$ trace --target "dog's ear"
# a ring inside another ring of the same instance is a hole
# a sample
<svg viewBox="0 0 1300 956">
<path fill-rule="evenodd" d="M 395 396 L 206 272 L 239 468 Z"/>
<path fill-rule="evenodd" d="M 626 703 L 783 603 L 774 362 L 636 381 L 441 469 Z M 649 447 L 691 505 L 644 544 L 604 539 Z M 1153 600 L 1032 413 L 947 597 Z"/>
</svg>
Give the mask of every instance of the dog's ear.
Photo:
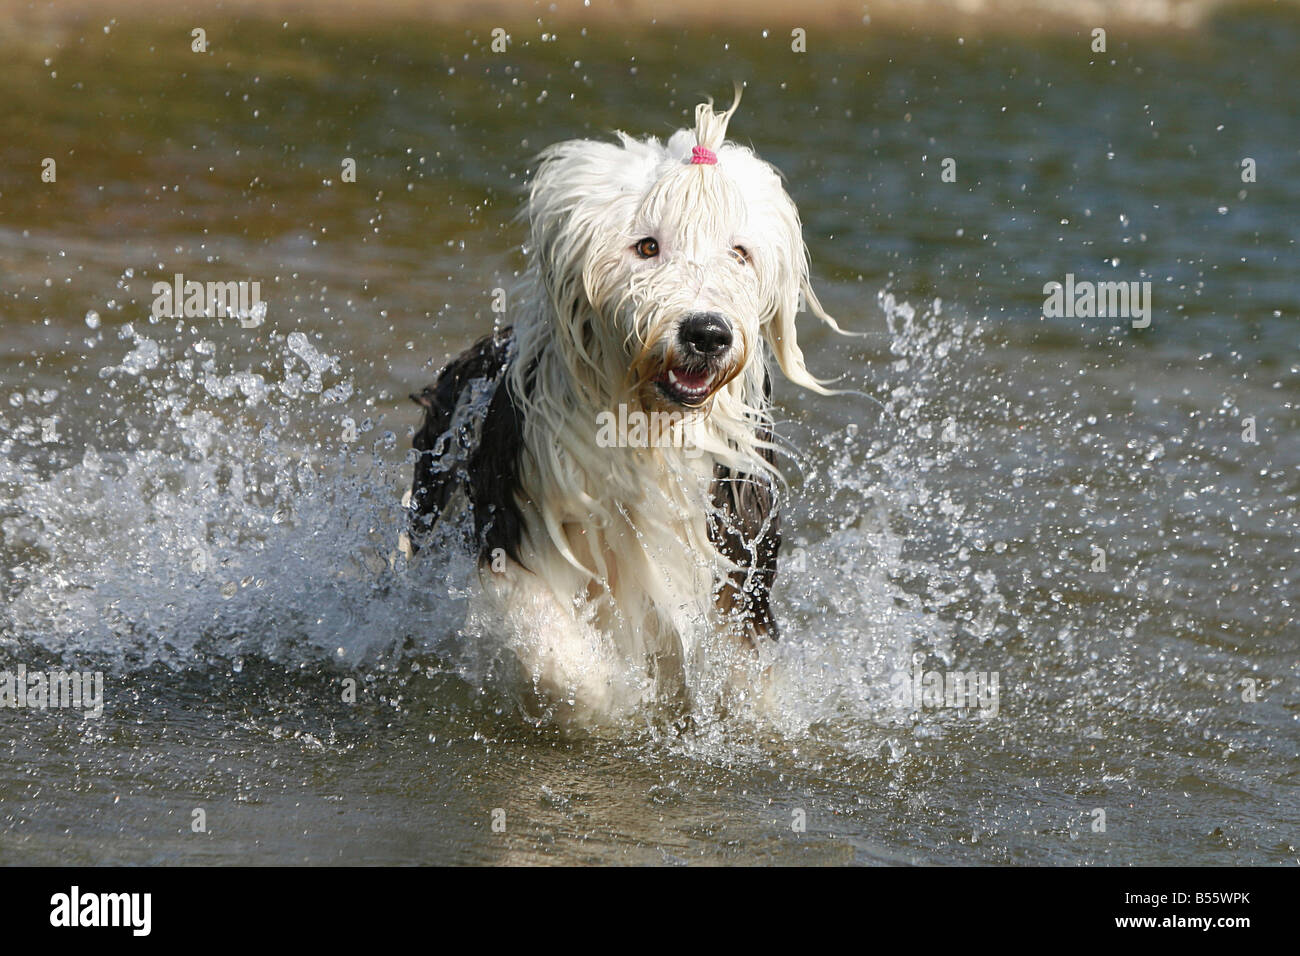
<svg viewBox="0 0 1300 956">
<path fill-rule="evenodd" d="M 531 184 L 526 214 L 529 222 L 531 250 L 549 292 L 560 300 L 584 290 L 565 288 L 581 277 L 594 241 L 622 241 L 622 235 L 664 149 L 654 140 L 641 142 L 619 133 L 619 144 L 586 140 L 569 140 L 550 147 L 541 154 L 538 168 Z M 570 304 L 559 300 L 557 306 Z"/>
<path fill-rule="evenodd" d="M 530 254 L 539 271 L 541 281 L 560 314 L 572 314 L 583 291 L 578 282 L 593 234 L 593 229 L 578 227 L 579 221 L 595 214 L 593 208 L 583 200 L 596 178 L 601 156 L 609 147 L 605 144 L 588 141 L 574 140 L 553 145 L 541 154 L 539 167 L 531 183 L 526 213 L 529 225 Z"/>
<path fill-rule="evenodd" d="M 648 182 L 652 180 L 654 166 L 665 154 L 656 140 L 638 141 L 620 133 L 620 143 L 574 140 L 559 143 L 544 151 L 531 185 L 526 213 L 529 223 L 529 270 L 534 274 L 544 300 L 539 315 L 545 328 L 537 334 L 567 362 L 573 382 L 601 382 L 608 357 L 601 353 L 600 337 L 590 335 L 597 304 L 617 286 L 617 265 L 622 260 L 621 248 L 636 241 L 628 232 Z M 580 367 L 588 367 L 595 375 L 579 375 Z"/>
<path fill-rule="evenodd" d="M 796 321 L 799 313 L 806 309 L 838 333 L 848 335 L 823 308 L 810 283 L 810 262 L 808 250 L 803 240 L 800 219 L 793 201 L 781 190 L 779 199 L 773 206 L 775 234 L 772 238 L 773 256 L 763 271 L 769 288 L 765 291 L 770 310 L 762 328 L 763 334 L 781 370 L 792 382 L 823 395 L 835 393 L 809 373 L 797 338 Z"/>
</svg>

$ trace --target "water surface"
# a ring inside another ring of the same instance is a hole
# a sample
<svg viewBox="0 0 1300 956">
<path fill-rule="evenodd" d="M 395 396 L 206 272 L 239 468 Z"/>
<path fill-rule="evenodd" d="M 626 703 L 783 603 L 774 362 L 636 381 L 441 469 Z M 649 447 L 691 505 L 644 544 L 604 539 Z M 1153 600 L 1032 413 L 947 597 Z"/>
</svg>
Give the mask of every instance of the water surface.
<svg viewBox="0 0 1300 956">
<path fill-rule="evenodd" d="M 212 18 L 209 55 L 190 52 L 190 23 L 92 19 L 0 41 L 0 667 L 73 666 L 106 672 L 106 716 L 0 709 L 0 863 L 420 862 L 1252 864 L 1296 862 L 1300 780 L 1296 573 L 1300 366 L 1296 265 L 1300 220 L 1300 107 L 1292 90 L 1300 20 L 1279 13 L 1237 12 L 1190 34 L 1112 34 L 1107 55 L 1091 54 L 1086 34 L 937 36 L 867 27 L 822 36 L 800 57 L 782 31 L 514 25 L 508 55 L 486 52 L 487 29 L 376 20 L 359 27 Z M 492 290 L 511 285 L 523 263 L 514 214 L 536 150 L 563 137 L 671 133 L 704 95 L 725 99 L 736 77 L 749 83 L 731 132 L 782 168 L 801 211 L 822 300 L 859 338 L 839 338 L 809 322 L 803 346 L 814 372 L 866 393 L 826 399 L 777 385 L 782 435 L 794 446 L 788 562 L 776 595 L 786 638 L 774 657 L 780 705 L 760 719 L 702 717 L 684 738 L 647 725 L 598 735 L 564 733 L 523 720 L 491 654 L 466 636 L 462 567 L 430 559 L 409 566 L 395 550 L 415 408 L 405 397 L 492 323 Z M 260 280 L 266 321 L 151 319 L 152 284 L 178 273 L 197 280 Z M 915 658 L 927 669 L 997 672 L 999 714 L 899 707 L 889 688 Z M 1152 282 L 1153 321 L 1042 316 L 1044 283 L 1077 278 Z M 340 180 L 343 158 L 357 160 L 357 183 Z M 57 182 L 40 181 L 44 158 L 56 159 Z"/>
</svg>

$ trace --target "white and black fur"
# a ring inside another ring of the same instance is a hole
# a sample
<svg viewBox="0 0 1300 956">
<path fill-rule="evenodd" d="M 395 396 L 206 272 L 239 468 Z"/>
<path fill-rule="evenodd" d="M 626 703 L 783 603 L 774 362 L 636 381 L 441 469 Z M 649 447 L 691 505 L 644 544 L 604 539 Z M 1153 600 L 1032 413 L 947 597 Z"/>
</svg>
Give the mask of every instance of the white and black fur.
<svg viewBox="0 0 1300 956">
<path fill-rule="evenodd" d="M 796 209 L 776 171 L 747 148 L 723 140 L 737 101 L 723 114 L 699 105 L 694 130 L 680 130 L 665 143 L 620 134 L 617 144 L 574 139 L 544 151 L 527 200 L 529 269 L 514 325 L 496 330 L 449 363 L 416 399 L 425 409 L 411 500 L 413 542 L 417 545 L 445 517 L 469 508 L 469 545 L 479 559 L 482 607 L 519 660 L 542 701 L 568 717 L 595 722 L 631 714 L 657 700 L 687 697 L 717 656 L 745 655 L 778 633 L 770 602 L 780 544 L 779 499 L 783 490 L 772 437 L 770 366 L 803 387 L 828 394 L 806 369 L 794 324 L 801 303 L 837 331 L 808 284 L 808 257 Z M 669 414 L 689 442 L 609 448 L 597 442 L 597 421 L 619 407 Z"/>
</svg>

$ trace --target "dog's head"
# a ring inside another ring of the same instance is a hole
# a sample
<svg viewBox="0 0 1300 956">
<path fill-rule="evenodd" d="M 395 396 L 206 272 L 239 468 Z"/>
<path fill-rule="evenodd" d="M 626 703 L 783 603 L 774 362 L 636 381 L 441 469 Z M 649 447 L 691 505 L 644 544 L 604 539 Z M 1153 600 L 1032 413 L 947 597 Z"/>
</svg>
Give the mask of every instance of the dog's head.
<svg viewBox="0 0 1300 956">
<path fill-rule="evenodd" d="M 550 331 L 566 353 L 572 378 L 594 385 L 604 401 L 630 394 L 645 407 L 710 409 L 716 396 L 734 380 L 741 401 L 757 405 L 754 393 L 762 387 L 764 342 L 788 379 L 820 392 L 825 390 L 808 372 L 796 338 L 795 319 L 801 303 L 833 326 L 808 285 L 808 257 L 797 211 L 776 170 L 745 147 L 724 140 L 728 123 L 740 100 L 725 113 L 714 112 L 711 102 L 697 106 L 695 129 L 678 131 L 666 143 L 619 134 L 618 144 L 574 139 L 544 151 L 530 194 L 531 254 L 556 324 Z"/>
</svg>

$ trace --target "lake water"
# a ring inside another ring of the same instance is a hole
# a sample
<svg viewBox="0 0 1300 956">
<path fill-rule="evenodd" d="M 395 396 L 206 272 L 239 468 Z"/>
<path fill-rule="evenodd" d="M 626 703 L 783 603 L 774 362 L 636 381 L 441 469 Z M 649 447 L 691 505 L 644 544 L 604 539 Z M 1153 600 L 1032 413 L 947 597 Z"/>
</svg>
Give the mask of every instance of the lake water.
<svg viewBox="0 0 1300 956">
<path fill-rule="evenodd" d="M 1193 33 L 1111 33 L 1101 55 L 1083 30 L 1048 37 L 925 35 L 900 28 L 812 31 L 807 54 L 791 53 L 788 30 L 512 25 L 509 53 L 490 54 L 488 29 L 376 20 L 333 26 L 213 18 L 207 55 L 190 51 L 190 21 L 86 19 L 0 38 L 0 669 L 65 667 L 104 672 L 105 714 L 0 708 L 0 863 L 851 863 L 1172 864 L 1295 863 L 1300 852 L 1300 637 L 1296 562 L 1300 485 L 1300 99 L 1294 94 L 1300 17 L 1251 11 L 1221 15 Z M 800 210 L 822 301 L 858 339 L 806 325 L 803 345 L 813 372 L 864 394 L 821 398 L 777 382 L 781 434 L 799 450 L 776 603 L 785 634 L 772 663 L 778 705 L 766 714 L 702 719 L 683 737 L 647 725 L 587 735 L 525 721 L 489 653 L 465 636 L 464 568 L 430 557 L 409 565 L 396 552 L 416 408 L 405 396 L 493 323 L 493 289 L 510 286 L 523 262 L 514 214 L 536 151 L 563 137 L 671 133 L 706 95 L 727 101 L 734 78 L 749 83 L 731 133 L 781 168 Z M 153 283 L 179 273 L 194 281 L 259 281 L 265 320 L 153 318 Z M 1150 319 L 1044 316 L 1045 283 L 1075 281 L 1150 282 Z M 914 670 L 998 676 L 997 714 L 900 702 Z"/>
</svg>

